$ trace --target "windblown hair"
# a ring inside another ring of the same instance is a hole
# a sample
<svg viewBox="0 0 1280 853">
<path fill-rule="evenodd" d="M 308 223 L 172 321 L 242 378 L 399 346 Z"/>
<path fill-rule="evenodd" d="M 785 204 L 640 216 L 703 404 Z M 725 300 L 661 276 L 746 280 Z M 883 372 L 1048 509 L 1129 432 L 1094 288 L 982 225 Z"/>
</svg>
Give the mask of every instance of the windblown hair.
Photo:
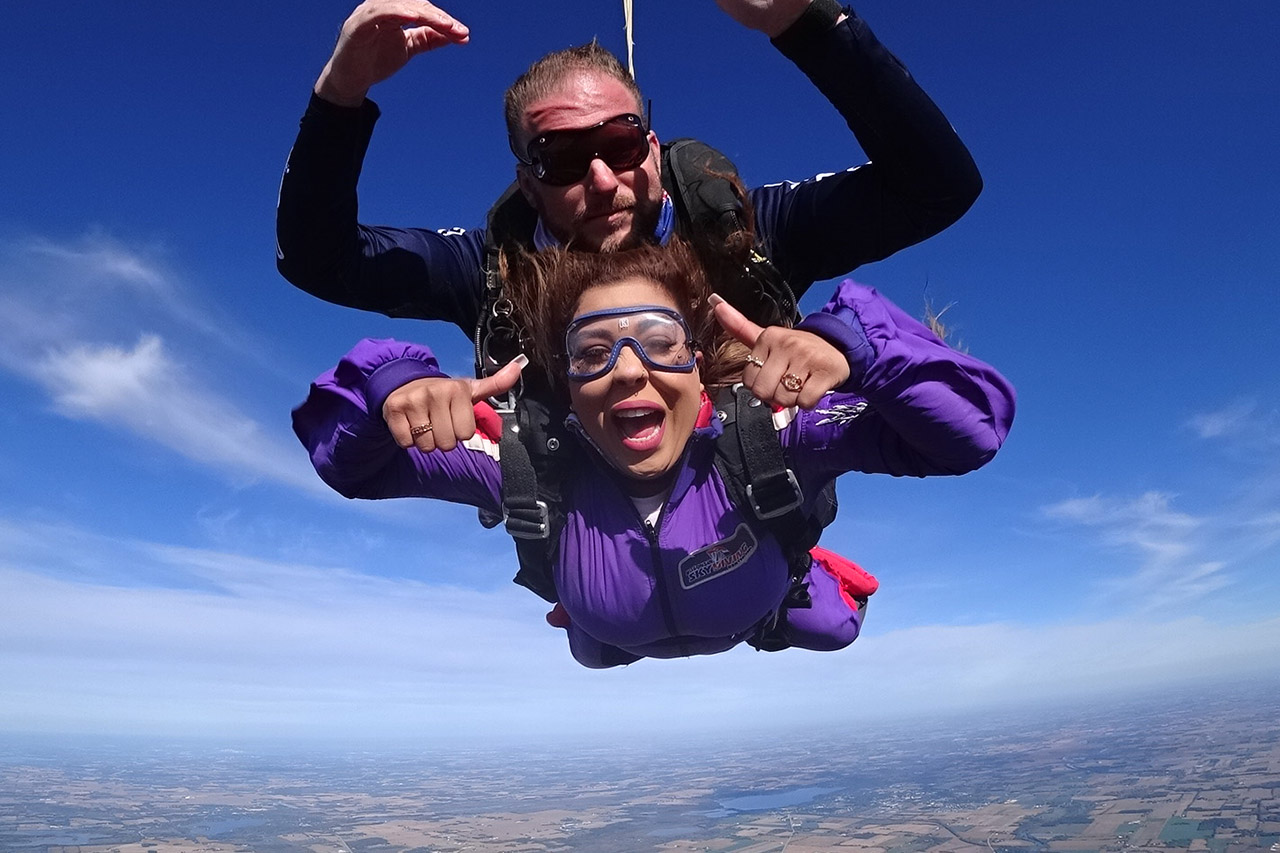
<svg viewBox="0 0 1280 853">
<path fill-rule="evenodd" d="M 573 72 L 588 71 L 601 73 L 620 82 L 634 95 L 637 115 L 642 113 L 643 98 L 635 81 L 616 56 L 594 40 L 590 43 L 549 53 L 531 65 L 507 90 L 504 97 L 504 113 L 509 137 L 514 142 L 521 139 L 524 130 L 523 121 L 526 110 L 533 103 L 550 95 L 559 88 L 565 76 Z"/>
<path fill-rule="evenodd" d="M 711 391 L 737 381 L 750 351 L 725 333 L 715 320 L 708 298 L 712 290 L 707 269 L 692 248 L 678 237 L 673 237 L 667 246 L 646 245 L 624 251 L 605 253 L 587 253 L 553 249 L 520 256 L 517 263 L 508 265 L 504 256 L 503 278 L 508 282 L 506 291 L 525 330 L 531 361 L 547 370 L 553 386 L 562 393 L 566 388 L 563 339 L 581 295 L 593 286 L 606 285 L 633 278 L 651 281 L 669 294 L 688 323 L 703 356 L 701 376 L 704 385 Z"/>
</svg>

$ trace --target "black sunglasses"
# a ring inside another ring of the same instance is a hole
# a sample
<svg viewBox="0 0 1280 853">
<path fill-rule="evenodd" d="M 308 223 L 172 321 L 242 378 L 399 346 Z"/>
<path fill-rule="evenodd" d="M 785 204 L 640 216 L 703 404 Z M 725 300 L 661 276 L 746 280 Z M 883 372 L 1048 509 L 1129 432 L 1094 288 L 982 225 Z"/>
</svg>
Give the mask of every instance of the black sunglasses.
<svg viewBox="0 0 1280 853">
<path fill-rule="evenodd" d="M 518 150 L 512 137 L 511 147 L 517 158 L 528 167 L 538 180 L 553 186 L 566 186 L 582 180 L 587 174 L 593 161 L 599 158 L 615 172 L 635 169 L 649 156 L 648 132 L 641 117 L 634 114 L 621 114 L 587 128 L 571 130 L 551 131 L 534 138 L 523 153 Z"/>
</svg>

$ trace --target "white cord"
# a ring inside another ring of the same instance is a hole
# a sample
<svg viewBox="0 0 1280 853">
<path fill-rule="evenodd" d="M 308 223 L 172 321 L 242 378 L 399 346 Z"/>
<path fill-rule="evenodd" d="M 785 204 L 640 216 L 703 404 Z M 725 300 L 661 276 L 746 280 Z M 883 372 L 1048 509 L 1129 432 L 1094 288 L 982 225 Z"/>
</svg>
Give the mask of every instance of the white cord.
<svg viewBox="0 0 1280 853">
<path fill-rule="evenodd" d="M 634 54 L 633 0 L 623 0 L 623 5 L 627 46 L 627 55 L 628 71 L 635 80 Z"/>
</svg>

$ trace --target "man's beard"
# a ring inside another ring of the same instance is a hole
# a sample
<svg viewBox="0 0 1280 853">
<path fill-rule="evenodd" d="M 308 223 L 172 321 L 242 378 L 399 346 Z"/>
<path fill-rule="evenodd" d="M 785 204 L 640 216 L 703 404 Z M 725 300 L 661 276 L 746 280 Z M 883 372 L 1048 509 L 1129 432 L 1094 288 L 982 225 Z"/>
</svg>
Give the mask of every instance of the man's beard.
<svg viewBox="0 0 1280 853">
<path fill-rule="evenodd" d="M 599 252 L 625 251 L 653 241 L 661 208 L 658 204 L 646 205 L 647 209 L 642 211 L 638 205 L 632 207 L 632 218 L 630 227 L 623 231 L 611 234 L 604 239 L 598 249 Z"/>
</svg>

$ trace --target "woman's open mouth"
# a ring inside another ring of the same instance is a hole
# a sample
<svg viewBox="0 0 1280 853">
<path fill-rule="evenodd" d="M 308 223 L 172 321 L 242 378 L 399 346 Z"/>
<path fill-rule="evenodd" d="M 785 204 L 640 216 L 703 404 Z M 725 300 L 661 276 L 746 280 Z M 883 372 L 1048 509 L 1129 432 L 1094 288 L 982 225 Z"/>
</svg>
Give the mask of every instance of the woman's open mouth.
<svg viewBox="0 0 1280 853">
<path fill-rule="evenodd" d="M 623 446 L 634 451 L 648 451 L 657 447 L 661 441 L 664 432 L 665 414 L 661 409 L 637 407 L 633 408 L 614 409 L 612 419 Z"/>
</svg>

